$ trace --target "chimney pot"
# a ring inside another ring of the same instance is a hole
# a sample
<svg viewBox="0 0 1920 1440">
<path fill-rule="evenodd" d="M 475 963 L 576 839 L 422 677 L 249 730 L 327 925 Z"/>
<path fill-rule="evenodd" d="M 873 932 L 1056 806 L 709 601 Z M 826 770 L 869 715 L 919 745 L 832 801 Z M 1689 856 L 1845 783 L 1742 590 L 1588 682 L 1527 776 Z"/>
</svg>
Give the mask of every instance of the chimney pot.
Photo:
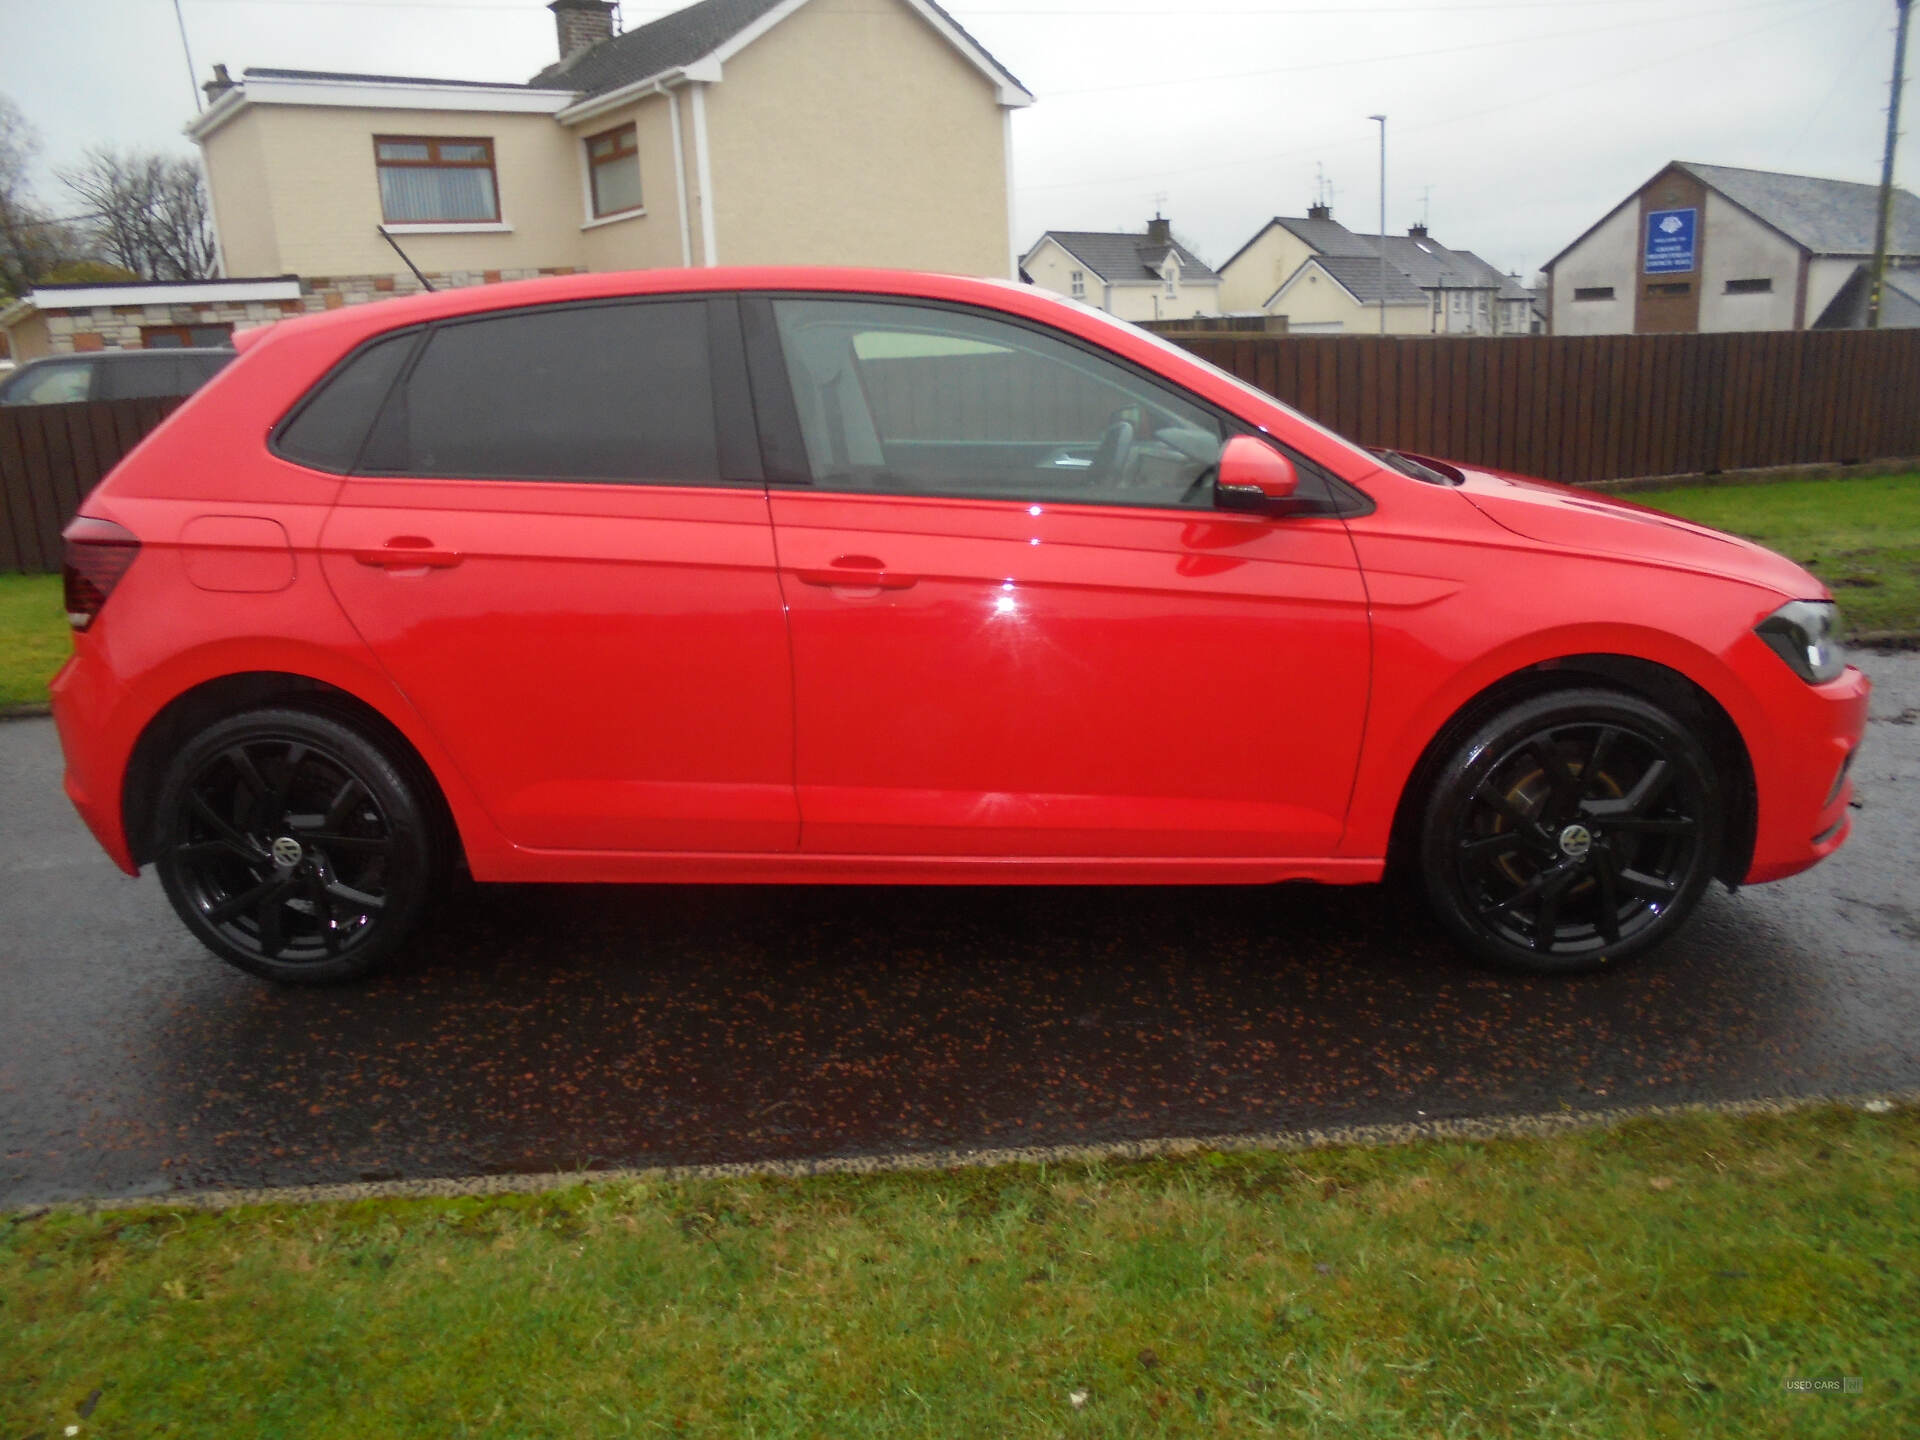
<svg viewBox="0 0 1920 1440">
<path fill-rule="evenodd" d="M 1411 238 L 1418 239 L 1428 238 L 1428 226 L 1424 223 L 1418 223 L 1409 227 L 1408 233 Z"/>
<path fill-rule="evenodd" d="M 201 86 L 210 104 L 227 91 L 237 87 L 238 83 L 231 78 L 225 64 L 214 64 L 213 69 L 213 79 Z"/>
<path fill-rule="evenodd" d="M 1325 204 L 1316 203 L 1308 208 L 1307 217 L 1312 220 L 1331 220 L 1331 207 Z"/>
<path fill-rule="evenodd" d="M 552 0 L 548 7 L 554 13 L 560 60 L 562 64 L 598 44 L 613 37 L 613 16 L 616 6 L 611 0 Z"/>
</svg>

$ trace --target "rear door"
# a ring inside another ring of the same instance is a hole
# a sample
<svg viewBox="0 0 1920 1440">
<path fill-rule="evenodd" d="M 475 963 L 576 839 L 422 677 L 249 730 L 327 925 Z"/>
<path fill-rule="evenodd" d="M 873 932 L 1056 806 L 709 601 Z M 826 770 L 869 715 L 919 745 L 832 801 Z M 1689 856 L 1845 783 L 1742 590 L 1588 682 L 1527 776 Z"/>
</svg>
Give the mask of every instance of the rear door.
<svg viewBox="0 0 1920 1440">
<path fill-rule="evenodd" d="M 736 307 L 730 298 L 676 297 L 543 307 L 454 320 L 362 350 L 360 377 L 345 368 L 336 383 L 387 396 L 323 532 L 323 567 L 336 596 L 390 675 L 453 756 L 503 832 L 520 846 L 577 851 L 780 852 L 796 847 L 789 654 L 758 457 L 752 441 Z M 296 414 L 282 439 L 296 452 L 304 445 Z"/>
</svg>

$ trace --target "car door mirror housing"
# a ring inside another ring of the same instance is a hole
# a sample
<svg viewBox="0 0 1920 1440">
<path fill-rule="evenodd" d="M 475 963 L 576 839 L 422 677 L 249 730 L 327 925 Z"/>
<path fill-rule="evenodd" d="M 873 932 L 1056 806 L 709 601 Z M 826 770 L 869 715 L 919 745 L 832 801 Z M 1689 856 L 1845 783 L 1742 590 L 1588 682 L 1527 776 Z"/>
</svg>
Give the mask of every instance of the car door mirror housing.
<svg viewBox="0 0 1920 1440">
<path fill-rule="evenodd" d="M 1256 436 L 1242 435 L 1229 440 L 1221 453 L 1215 487 L 1216 506 L 1225 509 L 1262 512 L 1280 509 L 1295 496 L 1299 484 L 1296 468 L 1287 456 Z"/>
</svg>

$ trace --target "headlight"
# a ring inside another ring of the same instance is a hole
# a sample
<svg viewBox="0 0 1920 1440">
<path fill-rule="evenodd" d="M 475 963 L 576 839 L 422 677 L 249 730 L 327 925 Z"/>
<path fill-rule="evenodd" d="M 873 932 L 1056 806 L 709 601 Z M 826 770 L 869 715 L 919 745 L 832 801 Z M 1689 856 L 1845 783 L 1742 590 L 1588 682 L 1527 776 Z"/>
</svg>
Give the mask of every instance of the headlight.
<svg viewBox="0 0 1920 1440">
<path fill-rule="evenodd" d="M 1843 647 L 1833 634 L 1837 620 L 1837 608 L 1833 603 L 1797 600 L 1785 604 L 1757 626 L 1756 633 L 1803 679 L 1810 683 L 1825 683 L 1840 676 L 1846 665 Z"/>
</svg>

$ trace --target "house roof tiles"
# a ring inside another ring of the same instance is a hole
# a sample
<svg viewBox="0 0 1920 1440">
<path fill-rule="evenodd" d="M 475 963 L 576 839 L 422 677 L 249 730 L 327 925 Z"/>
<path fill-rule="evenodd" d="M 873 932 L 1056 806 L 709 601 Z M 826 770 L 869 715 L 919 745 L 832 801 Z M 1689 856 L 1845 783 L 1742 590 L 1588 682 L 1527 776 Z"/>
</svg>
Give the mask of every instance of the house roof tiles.
<svg viewBox="0 0 1920 1440">
<path fill-rule="evenodd" d="M 1148 282 L 1160 279 L 1160 269 L 1170 249 L 1179 256 L 1182 279 L 1188 283 L 1218 280 L 1217 273 L 1176 240 L 1170 246 L 1153 242 L 1144 233 L 1055 231 L 1048 231 L 1042 238 L 1052 238 L 1107 282 Z"/>
</svg>

